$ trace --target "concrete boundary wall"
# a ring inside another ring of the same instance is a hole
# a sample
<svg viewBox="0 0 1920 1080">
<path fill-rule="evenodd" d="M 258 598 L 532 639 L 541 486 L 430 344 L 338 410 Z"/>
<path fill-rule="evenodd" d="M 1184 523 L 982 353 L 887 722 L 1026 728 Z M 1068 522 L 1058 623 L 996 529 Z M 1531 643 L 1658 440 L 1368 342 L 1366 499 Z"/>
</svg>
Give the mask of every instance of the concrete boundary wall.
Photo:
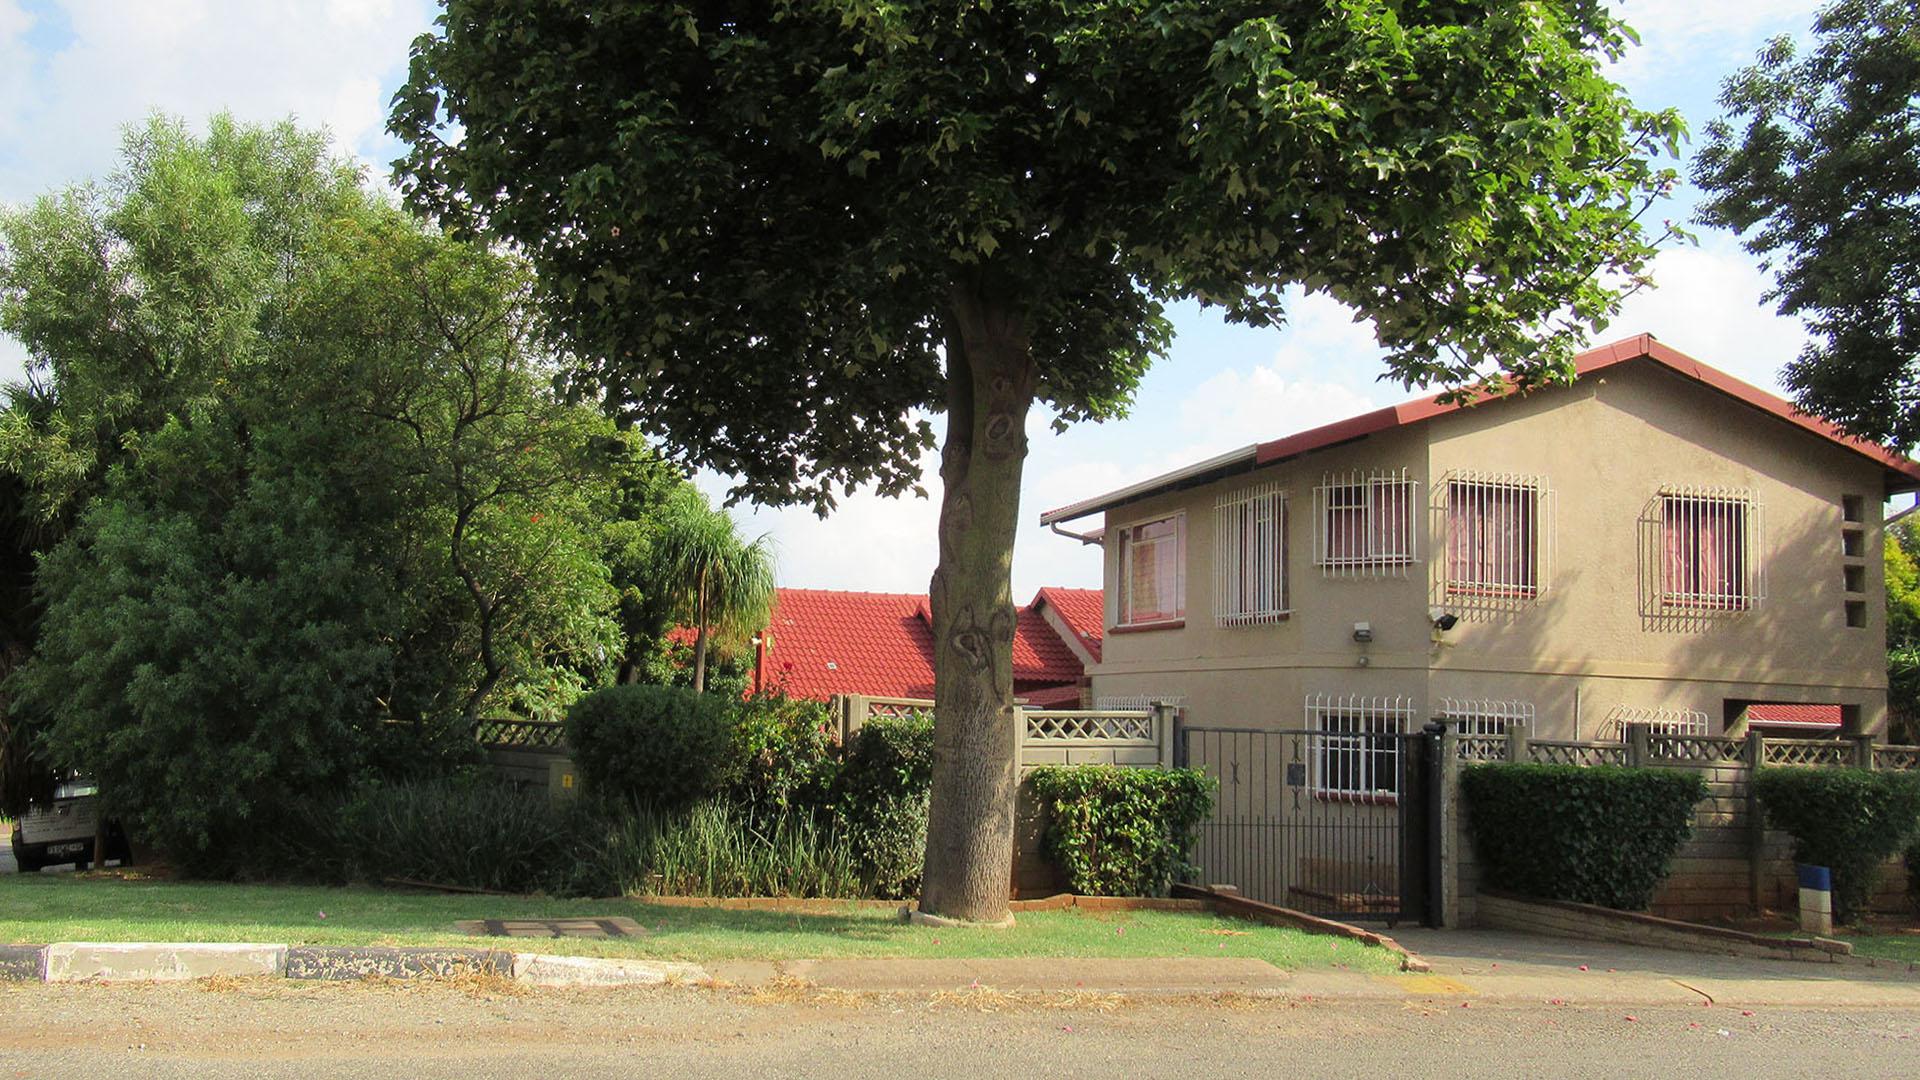
<svg viewBox="0 0 1920 1080">
<path fill-rule="evenodd" d="M 1543 935 L 1713 954 L 1830 963 L 1852 960 L 1853 947 L 1846 942 L 1822 938 L 1778 938 L 1584 904 L 1518 897 L 1487 890 L 1478 897 L 1478 925 L 1484 928 L 1512 930 Z"/>
<path fill-rule="evenodd" d="M 1753 733 L 1743 737 L 1656 734 L 1643 725 L 1632 725 L 1621 743 L 1533 740 L 1523 724 L 1513 724 L 1504 736 L 1461 736 L 1451 732 L 1443 737 L 1443 920 L 1449 926 L 1478 926 L 1479 882 L 1459 780 L 1462 769 L 1478 763 L 1523 762 L 1585 766 L 1616 764 L 1697 771 L 1706 783 L 1706 795 L 1695 807 L 1693 834 L 1676 853 L 1669 875 L 1654 892 L 1651 913 L 1681 921 L 1753 914 L 1762 910 L 1796 911 L 1798 894 L 1791 836 L 1766 826 L 1763 810 L 1751 789 L 1755 761 L 1763 767 L 1825 768 L 1852 767 L 1911 770 L 1920 760 L 1913 748 L 1874 745 L 1869 736 L 1816 740 L 1775 740 Z M 1875 912 L 1904 913 L 1911 910 L 1903 859 L 1896 855 L 1884 865 L 1868 907 Z"/>
</svg>

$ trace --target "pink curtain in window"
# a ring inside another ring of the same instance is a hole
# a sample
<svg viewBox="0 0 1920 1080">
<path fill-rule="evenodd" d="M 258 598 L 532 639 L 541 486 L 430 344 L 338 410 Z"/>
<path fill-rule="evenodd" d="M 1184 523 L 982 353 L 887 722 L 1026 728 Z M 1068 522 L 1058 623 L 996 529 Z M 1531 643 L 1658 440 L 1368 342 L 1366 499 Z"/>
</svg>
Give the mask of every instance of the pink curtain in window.
<svg viewBox="0 0 1920 1080">
<path fill-rule="evenodd" d="M 1743 522 L 1744 508 L 1737 504 L 1688 498 L 1667 498 L 1663 507 L 1664 586 L 1667 594 L 1718 603 L 1737 604 L 1744 601 L 1743 569 L 1745 556 Z"/>
<path fill-rule="evenodd" d="M 1534 494 L 1531 489 L 1511 486 L 1456 483 L 1450 486 L 1448 504 L 1447 554 L 1450 585 L 1471 590 L 1506 591 L 1531 591 L 1535 586 Z"/>
<path fill-rule="evenodd" d="M 1411 484 L 1399 482 L 1372 483 L 1370 497 L 1372 516 L 1372 554 L 1385 557 L 1407 556 L 1411 550 Z"/>
</svg>

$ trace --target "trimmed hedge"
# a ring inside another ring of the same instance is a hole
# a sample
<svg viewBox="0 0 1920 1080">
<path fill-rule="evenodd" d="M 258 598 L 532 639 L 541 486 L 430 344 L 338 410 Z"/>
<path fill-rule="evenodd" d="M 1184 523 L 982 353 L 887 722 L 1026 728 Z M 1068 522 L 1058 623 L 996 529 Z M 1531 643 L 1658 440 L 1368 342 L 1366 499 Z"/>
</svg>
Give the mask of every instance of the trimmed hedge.
<svg viewBox="0 0 1920 1080">
<path fill-rule="evenodd" d="M 1188 769 L 1147 769 L 1100 765 L 1046 766 L 1034 770 L 1026 782 L 1048 817 L 1042 842 L 1049 857 L 1068 877 L 1071 890 L 1081 895 L 1144 896 L 1164 894 L 1172 881 L 1192 870 L 1186 860 L 1197 826 L 1210 814 L 1217 782 L 1205 773 Z"/>
<path fill-rule="evenodd" d="M 735 708 L 727 699 L 679 688 L 630 684 L 608 687 L 582 697 L 568 709 L 565 727 L 588 795 L 663 809 L 684 807 L 727 790 L 740 779 L 744 768 L 734 735 Z"/>
<path fill-rule="evenodd" d="M 1920 825 L 1920 775 L 1904 772 L 1884 772 L 1859 769 L 1773 768 L 1759 770 L 1753 783 L 1770 825 L 1794 836 L 1796 861 L 1828 867 L 1832 872 L 1835 921 L 1853 923 L 1864 911 L 1883 862 L 1900 850 Z"/>
<path fill-rule="evenodd" d="M 1461 789 L 1470 813 L 1471 836 L 1483 883 L 1522 895 L 1587 903 L 1625 910 L 1644 910 L 1669 870 L 1674 855 L 1692 832 L 1693 808 L 1706 792 L 1705 778 L 1692 770 L 1487 763 L 1466 769 Z"/>
</svg>

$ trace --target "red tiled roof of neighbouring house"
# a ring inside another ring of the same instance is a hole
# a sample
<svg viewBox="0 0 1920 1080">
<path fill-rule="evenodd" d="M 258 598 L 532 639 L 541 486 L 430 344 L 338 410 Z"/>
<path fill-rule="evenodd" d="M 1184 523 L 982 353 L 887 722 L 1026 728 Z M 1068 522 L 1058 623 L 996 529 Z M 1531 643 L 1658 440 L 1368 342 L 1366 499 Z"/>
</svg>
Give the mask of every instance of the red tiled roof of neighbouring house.
<svg viewBox="0 0 1920 1080">
<path fill-rule="evenodd" d="M 1165 491 L 1218 478 L 1385 431 L 1420 423 L 1469 407 L 1495 406 L 1514 397 L 1486 395 L 1466 403 L 1440 402 L 1436 396 L 1420 398 L 1230 452 L 1109 493 L 1043 513 L 1039 522 L 1048 525 L 1074 520 Z M 1920 464 L 1880 444 L 1852 437 L 1833 424 L 1803 412 L 1789 402 L 1698 361 L 1662 343 L 1649 334 L 1641 334 L 1587 351 L 1575 358 L 1576 379 L 1629 362 L 1646 361 L 1660 365 L 1754 409 L 1874 461 L 1885 470 L 1888 493 L 1920 489 Z"/>
<path fill-rule="evenodd" d="M 766 686 L 796 697 L 824 699 L 835 694 L 928 698 L 933 694 L 932 638 L 930 626 L 920 615 L 926 599 L 920 595 L 781 588 L 777 591 L 763 668 Z"/>
<path fill-rule="evenodd" d="M 933 693 L 933 639 L 927 599 L 921 595 L 781 588 L 777 592 L 761 669 L 765 687 L 794 696 L 819 699 L 841 694 L 930 699 Z M 1056 686 L 1077 686 L 1085 674 L 1084 664 L 1040 611 L 1037 599 L 1019 610 L 1013 646 L 1013 687 L 1019 696 Z M 1098 590 L 1042 590 L 1046 592 L 1090 592 L 1099 610 Z"/>
<path fill-rule="evenodd" d="M 1074 683 L 1084 674 L 1084 665 L 1038 609 L 1036 603 L 1030 603 L 1018 610 L 1013 649 L 1013 673 L 1016 691 L 1024 684 L 1041 683 Z"/>
<path fill-rule="evenodd" d="M 1043 587 L 1036 596 L 1034 606 L 1044 604 L 1053 609 L 1067 628 L 1088 652 L 1096 663 L 1100 659 L 1105 611 L 1103 590 L 1053 587 Z"/>
<path fill-rule="evenodd" d="M 1785 727 L 1827 730 L 1838 730 L 1843 726 L 1842 706 L 1833 704 L 1756 703 L 1747 706 L 1745 712 L 1748 723 L 1771 727 Z"/>
</svg>

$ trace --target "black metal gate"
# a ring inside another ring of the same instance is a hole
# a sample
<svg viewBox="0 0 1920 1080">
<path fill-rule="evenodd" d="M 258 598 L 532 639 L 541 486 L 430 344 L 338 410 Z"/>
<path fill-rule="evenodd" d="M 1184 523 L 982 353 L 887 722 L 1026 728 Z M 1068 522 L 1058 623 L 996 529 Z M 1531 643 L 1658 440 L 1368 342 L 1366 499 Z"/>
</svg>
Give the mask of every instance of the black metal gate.
<svg viewBox="0 0 1920 1080">
<path fill-rule="evenodd" d="M 1429 914 L 1430 805 L 1437 788 L 1430 773 L 1437 758 L 1437 737 L 1424 733 L 1360 731 L 1259 730 L 1185 727 L 1177 743 L 1183 765 L 1208 772 L 1220 781 L 1214 812 L 1200 828 L 1192 858 L 1204 884 L 1231 884 L 1253 899 L 1342 920 L 1426 920 Z"/>
</svg>

